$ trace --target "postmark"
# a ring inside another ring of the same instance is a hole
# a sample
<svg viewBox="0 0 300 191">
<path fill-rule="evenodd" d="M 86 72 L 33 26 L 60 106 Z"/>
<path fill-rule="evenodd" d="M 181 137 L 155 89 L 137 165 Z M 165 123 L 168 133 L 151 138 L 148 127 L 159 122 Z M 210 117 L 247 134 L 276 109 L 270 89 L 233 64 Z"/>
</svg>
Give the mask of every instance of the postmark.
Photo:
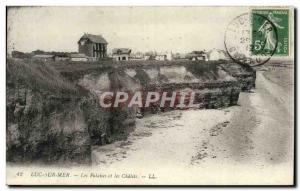
<svg viewBox="0 0 300 191">
<path fill-rule="evenodd" d="M 269 16 L 271 12 L 266 15 L 266 12 L 264 15 L 258 14 L 262 12 L 254 10 L 250 14 L 246 13 L 238 16 L 231 21 L 228 26 L 225 33 L 224 42 L 226 50 L 230 58 L 234 61 L 241 64 L 246 64 L 252 66 L 256 66 L 264 64 L 270 60 L 273 55 L 285 55 L 284 52 L 288 52 L 288 48 L 283 51 L 281 44 L 289 40 L 284 40 L 285 36 L 285 32 L 281 31 L 280 36 L 278 33 L 278 23 L 274 24 L 275 19 L 271 16 Z M 279 45 L 281 46 L 279 49 Z"/>
</svg>

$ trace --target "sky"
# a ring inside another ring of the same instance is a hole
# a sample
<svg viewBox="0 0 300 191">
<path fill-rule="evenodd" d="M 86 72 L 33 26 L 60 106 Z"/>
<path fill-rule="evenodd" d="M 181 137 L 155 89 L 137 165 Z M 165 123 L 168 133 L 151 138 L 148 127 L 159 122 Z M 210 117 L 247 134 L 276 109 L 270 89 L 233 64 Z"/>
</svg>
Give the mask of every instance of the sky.
<svg viewBox="0 0 300 191">
<path fill-rule="evenodd" d="M 226 28 L 232 19 L 248 11 L 247 7 L 20 7 L 18 8 L 9 8 L 7 14 L 7 42 L 8 54 L 13 50 L 26 52 L 30 52 L 38 49 L 46 51 L 78 51 L 78 47 L 77 42 L 84 33 L 97 34 L 101 34 L 108 42 L 108 47 L 109 51 L 114 48 L 130 48 L 135 52 L 140 51 L 144 52 L 149 51 L 165 52 L 163 51 L 184 53 L 196 50 L 224 49 L 224 36 Z"/>
</svg>

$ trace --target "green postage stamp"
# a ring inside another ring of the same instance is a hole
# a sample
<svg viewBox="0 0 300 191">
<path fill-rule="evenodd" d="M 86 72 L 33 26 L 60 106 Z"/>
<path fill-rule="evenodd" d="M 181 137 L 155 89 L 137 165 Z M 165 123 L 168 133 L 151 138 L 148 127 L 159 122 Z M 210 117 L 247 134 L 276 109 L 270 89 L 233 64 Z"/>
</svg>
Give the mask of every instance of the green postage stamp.
<svg viewBox="0 0 300 191">
<path fill-rule="evenodd" d="M 284 56 L 288 56 L 289 54 L 289 9 L 255 9 L 251 11 L 252 27 L 252 43 L 251 54 L 259 56 L 264 55 Z"/>
</svg>

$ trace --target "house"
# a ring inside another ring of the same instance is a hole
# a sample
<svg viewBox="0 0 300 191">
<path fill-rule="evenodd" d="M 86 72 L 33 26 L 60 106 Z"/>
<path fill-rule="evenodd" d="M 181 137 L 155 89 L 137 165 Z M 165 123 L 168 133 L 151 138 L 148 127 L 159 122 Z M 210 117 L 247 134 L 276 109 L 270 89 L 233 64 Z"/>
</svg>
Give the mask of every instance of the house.
<svg viewBox="0 0 300 191">
<path fill-rule="evenodd" d="M 84 54 L 78 53 L 74 54 L 70 54 L 70 60 L 73 61 L 88 61 L 88 57 Z"/>
<path fill-rule="evenodd" d="M 101 36 L 103 35 L 94 35 L 85 33 L 79 40 L 78 43 L 78 51 L 80 54 L 84 54 L 88 57 L 92 57 L 97 59 L 101 59 L 107 57 L 107 41 Z"/>
<path fill-rule="evenodd" d="M 165 54 L 160 54 L 155 56 L 155 60 L 163 61 L 167 60 L 167 55 Z"/>
<path fill-rule="evenodd" d="M 119 61 L 127 61 L 129 60 L 130 52 L 131 54 L 131 49 L 127 48 L 116 48 L 112 50 L 112 56 L 114 60 Z"/>
<path fill-rule="evenodd" d="M 186 55 L 186 58 L 190 60 L 196 61 L 197 60 L 201 60 L 208 61 L 208 57 L 206 52 L 202 51 L 192 51 L 192 52 Z"/>
<path fill-rule="evenodd" d="M 140 52 L 135 52 L 137 53 L 131 53 L 131 55 L 129 59 L 132 60 L 144 60 L 144 54 Z"/>
<path fill-rule="evenodd" d="M 165 58 L 169 61 L 173 60 L 173 56 L 172 52 L 168 52 L 166 55 L 167 57 Z"/>
<path fill-rule="evenodd" d="M 144 58 L 144 60 L 150 60 L 151 56 L 149 55 L 145 55 Z"/>
<path fill-rule="evenodd" d="M 151 52 L 146 52 L 144 55 L 144 60 L 155 60 L 155 58 L 157 54 L 156 52 L 150 51 Z"/>
<path fill-rule="evenodd" d="M 227 54 L 224 50 L 212 49 L 212 50 L 208 52 L 208 59 L 211 60 L 225 60 L 229 58 L 227 55 Z"/>
<path fill-rule="evenodd" d="M 187 58 L 186 59 L 186 54 L 182 53 L 174 53 L 176 54 L 172 54 L 172 59 L 177 60 L 186 60 Z"/>
<path fill-rule="evenodd" d="M 34 55 L 32 58 L 33 60 L 48 61 L 54 61 L 54 55 L 46 54 L 36 54 L 38 55 Z"/>
</svg>

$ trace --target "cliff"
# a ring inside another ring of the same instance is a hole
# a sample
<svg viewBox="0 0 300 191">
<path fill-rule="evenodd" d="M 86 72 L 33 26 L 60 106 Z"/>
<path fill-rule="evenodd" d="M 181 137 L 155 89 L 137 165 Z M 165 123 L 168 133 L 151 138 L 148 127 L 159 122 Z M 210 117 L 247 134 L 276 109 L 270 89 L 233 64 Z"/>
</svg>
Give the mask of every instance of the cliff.
<svg viewBox="0 0 300 191">
<path fill-rule="evenodd" d="M 102 134 L 108 131 L 108 123 L 110 115 L 102 110 L 97 104 L 96 98 L 92 96 L 89 92 L 64 79 L 56 70 L 44 63 L 28 61 L 19 61 L 7 60 L 7 117 L 7 161 L 24 163 L 28 162 L 45 163 L 52 163 L 56 161 L 76 163 L 89 163 L 92 142 L 94 134 Z"/>
<path fill-rule="evenodd" d="M 122 107 L 107 109 L 100 107 L 98 94 L 102 91 L 119 91 L 134 92 L 138 90 L 146 91 L 160 91 L 175 92 L 192 90 L 197 92 L 196 103 L 199 103 L 199 108 L 215 108 L 226 107 L 237 104 L 240 90 L 249 90 L 255 86 L 255 71 L 233 63 L 215 62 L 131 62 L 124 64 L 109 62 L 98 63 L 52 62 L 41 62 L 28 59 L 8 59 L 6 64 L 7 70 L 6 100 L 7 122 L 6 132 L 7 136 L 7 162 L 34 163 L 80 163 L 87 164 L 91 162 L 91 147 L 96 144 L 101 145 L 110 143 L 116 140 L 125 139 L 134 130 L 137 111 L 142 108 L 133 108 Z M 155 113 L 160 110 L 164 111 L 169 109 L 154 107 L 142 109 L 143 114 L 150 112 Z"/>
</svg>

